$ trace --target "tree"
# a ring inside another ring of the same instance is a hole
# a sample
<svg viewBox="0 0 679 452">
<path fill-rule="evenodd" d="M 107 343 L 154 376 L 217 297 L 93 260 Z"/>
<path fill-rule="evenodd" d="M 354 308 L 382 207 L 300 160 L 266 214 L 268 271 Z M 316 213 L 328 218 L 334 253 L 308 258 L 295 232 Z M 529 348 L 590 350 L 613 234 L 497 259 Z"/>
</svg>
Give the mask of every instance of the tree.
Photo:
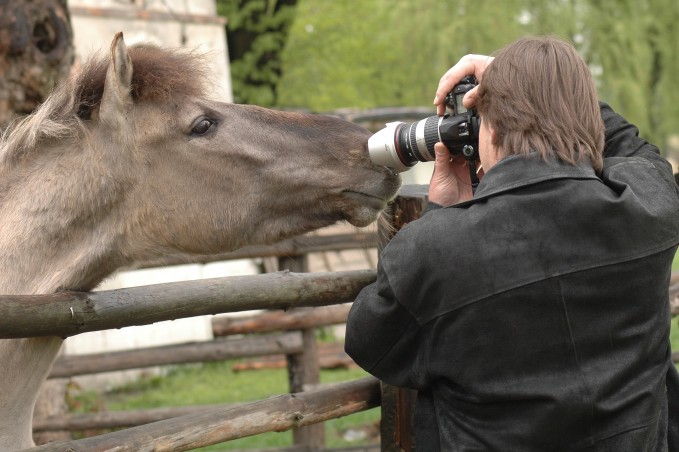
<svg viewBox="0 0 679 452">
<path fill-rule="evenodd" d="M 14 116 L 28 114 L 45 99 L 58 80 L 68 75 L 74 58 L 70 20 L 65 0 L 38 0 L 17 2 L 8 0 L 0 0 L 0 129 L 5 127 Z"/>
<path fill-rule="evenodd" d="M 679 117 L 679 97 L 676 87 L 679 80 L 679 51 L 676 44 L 679 15 L 679 6 L 672 0 L 622 0 L 617 2 L 595 1 L 587 2 L 587 13 L 582 19 L 586 23 L 588 48 L 583 51 L 595 72 L 601 97 L 612 103 L 614 107 L 620 109 L 630 121 L 639 126 L 642 135 L 661 145 L 671 134 L 679 132 L 677 125 Z"/>
<path fill-rule="evenodd" d="M 277 98 L 277 88 L 281 73 L 280 56 L 288 35 L 288 31 L 295 13 L 296 0 L 217 0 L 218 13 L 227 17 L 227 40 L 231 66 L 231 75 L 235 102 L 256 104 L 266 106 L 275 105 Z"/>
<path fill-rule="evenodd" d="M 318 2 L 299 0 L 297 13 L 283 57 L 283 75 L 281 80 L 279 103 L 283 106 L 306 107 L 318 111 L 344 107 L 409 106 L 430 104 L 439 78 L 449 66 L 467 52 L 488 53 L 521 34 L 521 26 L 515 18 L 518 0 L 510 0 L 500 3 L 487 0 L 460 0 L 453 3 L 434 0 L 400 1 L 379 0 Z M 467 19 L 471 14 L 478 20 L 473 23 Z"/>
</svg>

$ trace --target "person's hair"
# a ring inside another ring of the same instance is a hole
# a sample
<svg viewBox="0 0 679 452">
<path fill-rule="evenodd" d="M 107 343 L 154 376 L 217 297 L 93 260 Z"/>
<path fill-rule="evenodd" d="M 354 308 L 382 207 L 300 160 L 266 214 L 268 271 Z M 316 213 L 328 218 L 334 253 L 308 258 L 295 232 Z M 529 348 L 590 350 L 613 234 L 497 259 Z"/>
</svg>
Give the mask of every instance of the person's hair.
<svg viewBox="0 0 679 452">
<path fill-rule="evenodd" d="M 544 160 L 556 159 L 576 165 L 581 159 L 589 159 L 596 172 L 600 175 L 603 165 L 604 127 L 599 107 L 596 89 L 587 65 L 571 44 L 554 37 L 533 37 L 520 39 L 500 50 L 493 61 L 486 69 L 479 87 L 479 94 L 476 106 L 482 118 L 495 132 L 493 144 L 501 153 L 500 158 L 514 154 L 526 155 L 536 151 Z"/>
</svg>

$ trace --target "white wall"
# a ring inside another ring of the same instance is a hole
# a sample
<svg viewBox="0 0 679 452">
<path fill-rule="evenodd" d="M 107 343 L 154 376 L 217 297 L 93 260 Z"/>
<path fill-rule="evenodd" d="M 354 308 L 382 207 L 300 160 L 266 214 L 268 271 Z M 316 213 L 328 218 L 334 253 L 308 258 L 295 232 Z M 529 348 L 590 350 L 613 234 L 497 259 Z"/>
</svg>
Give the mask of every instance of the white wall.
<svg viewBox="0 0 679 452">
<path fill-rule="evenodd" d="M 216 16 L 215 0 L 138 0 L 134 1 L 110 0 L 68 0 L 74 34 L 76 61 L 83 61 L 93 52 L 108 51 L 110 44 L 115 33 L 122 31 L 128 46 L 142 41 L 172 47 L 182 47 L 209 54 L 207 60 L 215 81 L 214 98 L 229 102 L 233 101 L 225 27 L 226 19 Z"/>
</svg>

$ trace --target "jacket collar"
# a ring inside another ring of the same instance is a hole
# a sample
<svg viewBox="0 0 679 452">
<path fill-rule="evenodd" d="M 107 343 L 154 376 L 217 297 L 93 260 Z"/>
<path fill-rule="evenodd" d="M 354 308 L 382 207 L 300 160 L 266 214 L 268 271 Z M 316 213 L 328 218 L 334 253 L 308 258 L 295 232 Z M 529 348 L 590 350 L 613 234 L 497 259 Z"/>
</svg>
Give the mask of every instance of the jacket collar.
<svg viewBox="0 0 679 452">
<path fill-rule="evenodd" d="M 520 155 L 512 155 L 501 160 L 486 173 L 479 184 L 473 198 L 468 201 L 454 205 L 461 207 L 513 190 L 550 180 L 567 178 L 574 179 L 592 179 L 599 180 L 589 162 L 585 162 L 575 165 L 555 160 L 544 161 L 536 153 L 532 153 L 528 156 Z"/>
</svg>

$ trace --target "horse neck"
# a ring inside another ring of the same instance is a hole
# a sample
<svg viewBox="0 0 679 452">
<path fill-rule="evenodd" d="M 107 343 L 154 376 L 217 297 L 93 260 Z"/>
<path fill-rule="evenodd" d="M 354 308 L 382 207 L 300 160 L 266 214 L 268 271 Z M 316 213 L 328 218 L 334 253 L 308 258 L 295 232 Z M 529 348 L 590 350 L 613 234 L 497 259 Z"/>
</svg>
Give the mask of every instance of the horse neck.
<svg viewBox="0 0 679 452">
<path fill-rule="evenodd" d="M 106 202 L 102 202 L 104 188 L 90 182 L 79 190 L 74 184 L 93 179 L 81 173 L 76 165 L 70 174 L 60 177 L 47 172 L 29 171 L 24 168 L 0 168 L 0 179 L 5 185 L 0 192 L 0 286 L 0 295 L 50 293 L 65 289 L 90 290 L 112 271 L 117 264 L 111 254 L 115 233 L 110 225 L 111 217 L 96 220 L 95 208 L 85 204 L 98 203 L 106 207 Z M 0 340 L 0 450 L 14 450 L 32 446 L 32 413 L 40 387 L 46 378 L 63 342 L 60 337 L 8 339 Z M 83 199 L 68 199 L 69 193 L 86 193 Z M 83 206 L 79 211 L 67 206 Z"/>
<path fill-rule="evenodd" d="M 99 169 L 92 161 L 102 160 L 93 150 L 81 146 L 76 150 L 63 151 L 57 147 L 37 150 L 35 158 L 19 165 L 0 167 L 0 180 L 3 184 L 0 191 L 0 294 L 22 294 L 51 293 L 62 290 L 90 290 L 121 265 L 115 241 L 122 237 L 119 208 L 118 204 L 124 197 L 120 187 L 124 184 L 111 175 L 104 163 Z M 49 156 L 63 154 L 57 162 Z"/>
<path fill-rule="evenodd" d="M 0 450 L 13 450 L 26 448 L 32 446 L 32 423 L 33 411 L 39 390 L 46 377 L 63 342 L 62 338 L 41 338 L 0 340 Z"/>
</svg>

